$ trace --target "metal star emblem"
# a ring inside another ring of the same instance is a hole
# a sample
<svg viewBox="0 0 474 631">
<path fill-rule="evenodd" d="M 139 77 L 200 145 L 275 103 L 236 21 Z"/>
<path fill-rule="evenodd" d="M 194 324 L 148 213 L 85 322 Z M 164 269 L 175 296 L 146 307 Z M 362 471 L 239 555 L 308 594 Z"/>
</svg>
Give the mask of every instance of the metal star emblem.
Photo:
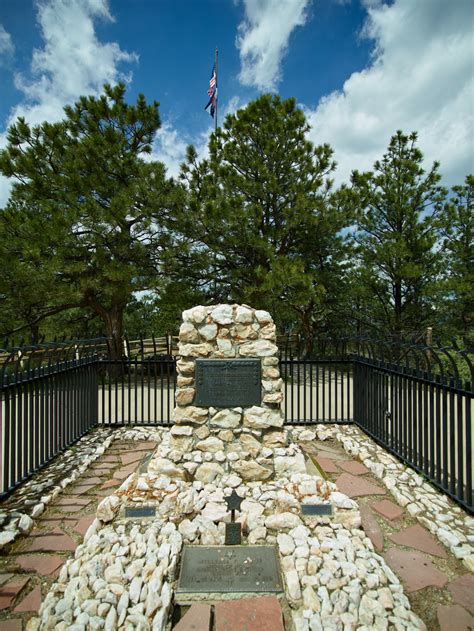
<svg viewBox="0 0 474 631">
<path fill-rule="evenodd" d="M 225 497 L 225 501 L 227 505 L 227 509 L 231 511 L 240 510 L 241 504 L 244 498 L 240 497 L 236 492 L 234 488 L 231 494 L 232 495 Z"/>
</svg>

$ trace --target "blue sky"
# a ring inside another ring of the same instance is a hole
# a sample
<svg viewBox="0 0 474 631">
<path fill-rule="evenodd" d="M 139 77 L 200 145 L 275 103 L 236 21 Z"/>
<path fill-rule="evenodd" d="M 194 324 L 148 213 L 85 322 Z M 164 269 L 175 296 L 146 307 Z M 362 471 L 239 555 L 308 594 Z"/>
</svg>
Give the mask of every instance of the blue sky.
<svg viewBox="0 0 474 631">
<path fill-rule="evenodd" d="M 5 129 L 20 114 L 33 123 L 62 118 L 62 107 L 82 94 L 98 94 L 103 83 L 126 79 L 131 100 L 140 91 L 150 100 L 159 99 L 163 126 L 155 141 L 154 156 L 165 161 L 171 175 L 176 173 L 188 142 L 193 142 L 203 154 L 212 121 L 204 111 L 206 93 L 216 45 L 219 49 L 219 112 L 233 111 L 265 91 L 278 92 L 283 97 L 295 96 L 311 124 L 310 138 L 316 143 L 329 142 L 334 148 L 338 167 L 336 182 L 347 181 L 353 168 L 367 169 L 384 153 L 391 135 L 399 128 L 409 132 L 417 129 L 427 164 L 438 158 L 446 185 L 462 182 L 466 174 L 473 171 L 474 2 L 463 0 L 295 0 L 0 0 L 0 147 L 5 143 Z M 4 179 L 0 182 L 0 205 L 7 198 L 9 186 Z"/>
</svg>

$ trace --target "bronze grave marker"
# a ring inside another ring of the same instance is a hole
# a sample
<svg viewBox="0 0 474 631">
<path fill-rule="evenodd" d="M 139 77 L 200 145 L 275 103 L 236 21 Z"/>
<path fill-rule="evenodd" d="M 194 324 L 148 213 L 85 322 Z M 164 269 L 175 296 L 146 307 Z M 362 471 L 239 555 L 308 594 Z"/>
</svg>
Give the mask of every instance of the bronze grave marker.
<svg viewBox="0 0 474 631">
<path fill-rule="evenodd" d="M 261 404 L 261 363 L 259 359 L 232 359 L 226 360 L 196 359 L 196 390 L 195 405 L 205 407 L 229 408 L 236 407 L 248 407 Z"/>
<path fill-rule="evenodd" d="M 275 546 L 223 546 L 184 546 L 177 593 L 235 593 L 258 592 L 281 592 L 283 589 Z"/>
</svg>

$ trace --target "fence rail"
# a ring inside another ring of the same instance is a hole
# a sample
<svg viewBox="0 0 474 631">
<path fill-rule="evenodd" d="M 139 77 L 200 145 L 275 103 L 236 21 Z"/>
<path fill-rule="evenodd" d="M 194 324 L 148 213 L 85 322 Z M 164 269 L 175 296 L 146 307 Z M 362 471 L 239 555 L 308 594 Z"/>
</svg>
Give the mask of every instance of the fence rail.
<svg viewBox="0 0 474 631">
<path fill-rule="evenodd" d="M 280 368 L 284 391 L 283 410 L 286 424 L 354 423 L 386 449 L 414 468 L 470 512 L 474 511 L 472 482 L 474 441 L 472 422 L 474 413 L 472 385 L 473 375 L 471 354 L 456 347 L 429 347 L 362 340 L 321 341 L 312 356 L 303 359 L 282 353 Z M 172 422 L 175 391 L 176 360 L 172 354 L 160 355 L 156 344 L 149 346 L 142 339 L 135 352 L 126 354 L 122 360 L 112 361 L 91 344 L 79 348 L 61 342 L 61 349 L 44 349 L 40 359 L 36 347 L 8 351 L 0 368 L 0 476 L 0 497 L 8 493 L 96 425 L 114 426 L 143 424 L 169 426 Z"/>
</svg>

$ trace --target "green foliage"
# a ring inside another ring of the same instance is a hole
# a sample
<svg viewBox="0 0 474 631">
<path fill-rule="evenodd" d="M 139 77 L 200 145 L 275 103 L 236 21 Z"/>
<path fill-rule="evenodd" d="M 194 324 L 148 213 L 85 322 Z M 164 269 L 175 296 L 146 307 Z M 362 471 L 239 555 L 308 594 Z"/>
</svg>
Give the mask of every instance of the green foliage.
<svg viewBox="0 0 474 631">
<path fill-rule="evenodd" d="M 11 282 L 5 292 L 12 304 L 34 302 L 31 323 L 36 323 L 49 314 L 73 307 L 91 310 L 101 319 L 114 352 L 120 354 L 123 313 L 134 292 L 156 287 L 173 240 L 165 225 L 170 210 L 180 197 L 175 183 L 166 179 L 164 164 L 143 161 L 143 155 L 150 152 L 154 135 L 160 124 L 157 101 L 148 105 L 140 94 L 135 105 L 126 104 L 124 84 L 113 87 L 106 85 L 101 97 L 81 97 L 74 107 L 65 107 L 65 120 L 55 124 L 46 123 L 32 128 L 21 118 L 8 130 L 8 145 L 0 154 L 0 172 L 16 179 L 9 205 L 0 218 L 0 241 L 3 255 L 10 259 L 20 254 L 20 264 L 29 280 L 20 290 L 22 296 L 13 297 Z"/>
<path fill-rule="evenodd" d="M 297 108 L 294 99 L 283 100 L 273 95 L 263 95 L 236 113 L 226 117 L 223 127 L 210 137 L 209 158 L 198 162 L 195 150 L 191 147 L 181 175 L 188 192 L 187 209 L 180 222 L 180 229 L 193 241 L 192 254 L 200 263 L 200 273 L 206 276 L 208 291 L 230 300 L 270 309 L 280 321 L 286 320 L 289 312 L 297 315 L 301 326 L 309 335 L 313 335 L 315 325 L 314 314 L 325 319 L 332 311 L 332 303 L 340 295 L 345 243 L 340 231 L 349 224 L 350 217 L 331 189 L 330 175 L 335 167 L 329 145 L 314 146 L 307 138 L 309 128 L 303 112 Z"/>
<path fill-rule="evenodd" d="M 437 219 L 445 265 L 441 285 L 441 307 L 446 318 L 449 332 L 460 336 L 464 347 L 474 346 L 474 231 L 474 176 L 470 175 L 466 177 L 464 186 L 453 186 L 453 197 L 447 201 Z"/>
<path fill-rule="evenodd" d="M 418 331 L 432 321 L 431 292 L 440 270 L 440 258 L 435 250 L 436 238 L 434 219 L 445 198 L 446 192 L 439 184 L 438 164 L 434 163 L 430 171 L 426 174 L 422 167 L 423 155 L 416 145 L 417 134 L 413 133 L 408 136 L 399 131 L 391 139 L 387 152 L 382 159 L 374 164 L 374 171 L 362 174 L 356 171 L 352 173 L 353 200 L 358 210 L 358 224 L 355 240 L 358 245 L 359 265 L 356 274 L 360 303 L 362 307 L 360 314 L 364 329 L 371 329 L 400 338 L 413 331 Z"/>
</svg>

